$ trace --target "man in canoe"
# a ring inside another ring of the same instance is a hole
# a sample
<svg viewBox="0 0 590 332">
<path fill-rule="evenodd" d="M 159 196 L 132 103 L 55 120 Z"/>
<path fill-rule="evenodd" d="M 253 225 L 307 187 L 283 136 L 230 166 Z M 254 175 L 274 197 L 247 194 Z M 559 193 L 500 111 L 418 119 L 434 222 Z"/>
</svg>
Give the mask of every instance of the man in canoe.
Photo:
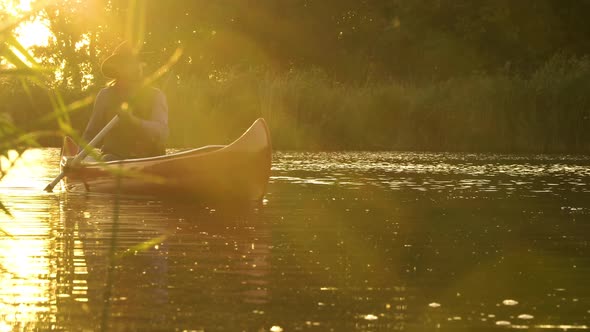
<svg viewBox="0 0 590 332">
<path fill-rule="evenodd" d="M 164 144 L 168 136 L 168 108 L 165 96 L 159 89 L 145 86 L 143 80 L 143 64 L 128 43 L 124 42 L 102 63 L 101 68 L 102 74 L 106 77 L 112 79 L 108 86 L 100 91 L 96 98 L 92 114 L 82 137 L 86 143 L 90 141 L 118 114 L 119 120 L 114 127 L 107 132 L 102 141 L 102 160 L 107 161 L 123 159 L 149 157 L 165 154 Z"/>
</svg>

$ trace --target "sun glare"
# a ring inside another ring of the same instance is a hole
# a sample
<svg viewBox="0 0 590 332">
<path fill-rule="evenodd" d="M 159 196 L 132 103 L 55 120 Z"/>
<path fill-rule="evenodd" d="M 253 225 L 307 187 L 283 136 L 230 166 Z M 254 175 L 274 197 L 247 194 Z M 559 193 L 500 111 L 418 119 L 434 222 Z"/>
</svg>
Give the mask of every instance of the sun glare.
<svg viewBox="0 0 590 332">
<path fill-rule="evenodd" d="M 50 39 L 53 35 L 49 27 L 49 23 L 46 18 L 36 15 L 38 16 L 32 16 L 30 20 L 27 20 L 20 24 L 15 30 L 15 34 L 20 43 L 26 48 L 29 48 L 35 46 L 47 46 Z M 29 13 L 32 9 L 32 4 L 35 0 L 0 0 L 0 9 L 14 17 L 20 17 Z"/>
<path fill-rule="evenodd" d="M 37 17 L 34 21 L 21 24 L 15 31 L 16 34 L 19 41 L 25 48 L 29 48 L 33 46 L 47 46 L 51 37 L 52 37 L 52 33 L 49 28 L 47 20 L 38 18 Z"/>
</svg>

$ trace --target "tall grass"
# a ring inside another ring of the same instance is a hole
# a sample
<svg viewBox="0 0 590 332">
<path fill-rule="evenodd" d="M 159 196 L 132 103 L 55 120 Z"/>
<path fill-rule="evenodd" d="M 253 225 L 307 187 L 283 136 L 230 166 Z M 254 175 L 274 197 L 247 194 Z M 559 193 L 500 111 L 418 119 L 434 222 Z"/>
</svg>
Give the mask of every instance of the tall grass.
<svg viewBox="0 0 590 332">
<path fill-rule="evenodd" d="M 171 146 L 191 146 L 213 143 L 227 142 L 234 138 L 255 118 L 261 116 L 266 118 L 271 128 L 274 146 L 280 149 L 350 149 L 536 152 L 590 152 L 590 95 L 587 90 L 590 85 L 590 59 L 556 56 L 529 77 L 507 74 L 477 74 L 429 84 L 415 85 L 393 81 L 371 82 L 361 85 L 343 84 L 332 80 L 319 70 L 295 71 L 284 74 L 275 74 L 261 70 L 229 71 L 217 78 L 186 78 L 166 87 L 170 108 Z"/>
<path fill-rule="evenodd" d="M 162 87 L 167 96 L 170 110 L 170 147 L 191 147 L 209 144 L 227 143 L 234 139 L 257 117 L 264 117 L 270 125 L 274 148 L 279 149 L 330 150 L 410 150 L 491 152 L 590 152 L 590 95 L 586 91 L 590 85 L 590 59 L 557 55 L 528 77 L 508 73 L 478 74 L 424 84 L 403 83 L 396 80 L 347 84 L 334 80 L 320 70 L 294 70 L 287 73 L 275 73 L 262 69 L 238 69 L 228 70 L 213 77 L 181 76 L 177 79 L 164 77 Z M 54 112 L 54 102 L 44 89 L 33 86 L 24 90 L 19 80 L 14 77 L 0 82 L 0 113 L 25 131 L 55 129 L 62 131 L 58 122 L 32 122 Z M 83 130 L 91 111 L 91 102 L 84 111 L 73 113 L 67 120 L 79 133 Z M 64 102 L 80 100 L 85 95 L 95 95 L 100 85 L 85 91 L 59 91 Z M 40 139 L 42 144 L 55 145 L 61 144 L 58 135 Z"/>
</svg>

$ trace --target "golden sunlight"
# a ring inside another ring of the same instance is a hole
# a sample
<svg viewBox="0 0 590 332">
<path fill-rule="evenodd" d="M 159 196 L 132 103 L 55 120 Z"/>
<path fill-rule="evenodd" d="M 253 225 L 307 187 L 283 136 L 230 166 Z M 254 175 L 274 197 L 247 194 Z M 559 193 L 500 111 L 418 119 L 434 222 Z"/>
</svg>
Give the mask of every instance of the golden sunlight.
<svg viewBox="0 0 590 332">
<path fill-rule="evenodd" d="M 38 17 L 34 21 L 22 23 L 15 31 L 18 40 L 25 48 L 29 48 L 35 46 L 47 46 L 50 39 L 53 35 L 49 27 L 49 24 L 46 19 Z"/>
<path fill-rule="evenodd" d="M 21 156 L 14 150 L 8 151 L 7 156 L 0 156 L 0 169 L 6 170 L 10 168 L 6 175 L 0 180 L 0 189 L 3 193 L 14 192 L 14 191 L 19 192 L 25 189 L 29 189 L 42 188 L 46 179 L 42 178 L 36 178 L 29 176 L 32 174 L 43 174 L 47 172 L 47 168 L 43 164 L 39 162 L 43 157 L 43 152 L 39 149 L 31 149 L 26 151 Z"/>
<path fill-rule="evenodd" d="M 18 16 L 24 12 L 26 12 L 32 9 L 31 5 L 31 1 L 23 0 L 20 1 L 16 0 L 0 0 L 0 10 L 13 16 Z"/>
<path fill-rule="evenodd" d="M 29 180 L 34 173 L 42 183 L 46 181 L 43 175 L 48 169 L 40 161 L 44 156 L 41 149 L 32 149 L 26 151 L 21 157 L 14 151 L 9 151 L 7 157 L 0 157 L 0 164 L 3 170 L 11 166 L 9 173 L 0 181 L 0 199 L 5 205 L 10 214 L 0 212 L 0 289 L 0 331 L 35 330 L 50 323 L 54 316 L 58 299 L 62 301 L 69 299 L 80 302 L 87 302 L 86 281 L 82 279 L 64 281 L 64 264 L 73 264 L 75 275 L 85 275 L 86 269 L 80 242 L 75 231 L 73 239 L 73 261 L 64 262 L 57 259 L 59 253 L 63 253 L 67 245 L 53 232 L 60 227 L 57 222 L 64 223 L 61 218 L 63 209 L 56 211 L 53 196 L 49 195 L 30 196 L 32 192 L 40 191 L 41 183 Z M 60 220 L 56 221 L 54 217 L 59 212 Z"/>
<path fill-rule="evenodd" d="M 15 330 L 17 326 L 33 327 L 39 319 L 40 315 L 45 314 L 50 310 L 50 304 L 56 300 L 52 290 L 56 288 L 55 279 L 46 278 L 55 273 L 53 263 L 48 259 L 52 254 L 51 231 L 46 222 L 48 211 L 47 201 L 40 201 L 34 206 L 28 205 L 28 197 L 22 199 L 14 195 L 9 208 L 14 218 L 0 213 L 0 228 L 5 233 L 10 235 L 0 237 L 0 262 L 3 272 L 0 278 L 0 311 L 2 315 L 0 319 L 0 330 Z"/>
<path fill-rule="evenodd" d="M 39 15 L 36 15 L 25 21 L 15 28 L 15 33 L 18 40 L 26 49 L 34 46 L 46 46 L 53 35 L 49 27 L 49 23 L 47 19 Z M 32 9 L 32 4 L 35 0 L 0 0 L 0 9 L 14 17 L 20 17 L 29 14 Z"/>
</svg>

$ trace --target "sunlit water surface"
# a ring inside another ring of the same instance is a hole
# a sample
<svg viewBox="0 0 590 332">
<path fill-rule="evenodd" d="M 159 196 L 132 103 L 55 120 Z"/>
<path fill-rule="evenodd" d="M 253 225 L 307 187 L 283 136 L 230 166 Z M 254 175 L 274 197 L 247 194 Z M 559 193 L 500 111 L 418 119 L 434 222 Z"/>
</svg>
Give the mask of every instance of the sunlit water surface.
<svg viewBox="0 0 590 332">
<path fill-rule="evenodd" d="M 581 156 L 523 156 L 415 153 L 276 153 L 269 192 L 262 206 L 241 208 L 139 198 L 42 192 L 42 188 L 57 174 L 57 149 L 29 150 L 0 184 L 0 200 L 10 214 L 0 212 L 0 331 L 58 330 L 287 331 L 495 330 L 504 329 L 589 330 L 590 324 L 590 158 Z"/>
</svg>

